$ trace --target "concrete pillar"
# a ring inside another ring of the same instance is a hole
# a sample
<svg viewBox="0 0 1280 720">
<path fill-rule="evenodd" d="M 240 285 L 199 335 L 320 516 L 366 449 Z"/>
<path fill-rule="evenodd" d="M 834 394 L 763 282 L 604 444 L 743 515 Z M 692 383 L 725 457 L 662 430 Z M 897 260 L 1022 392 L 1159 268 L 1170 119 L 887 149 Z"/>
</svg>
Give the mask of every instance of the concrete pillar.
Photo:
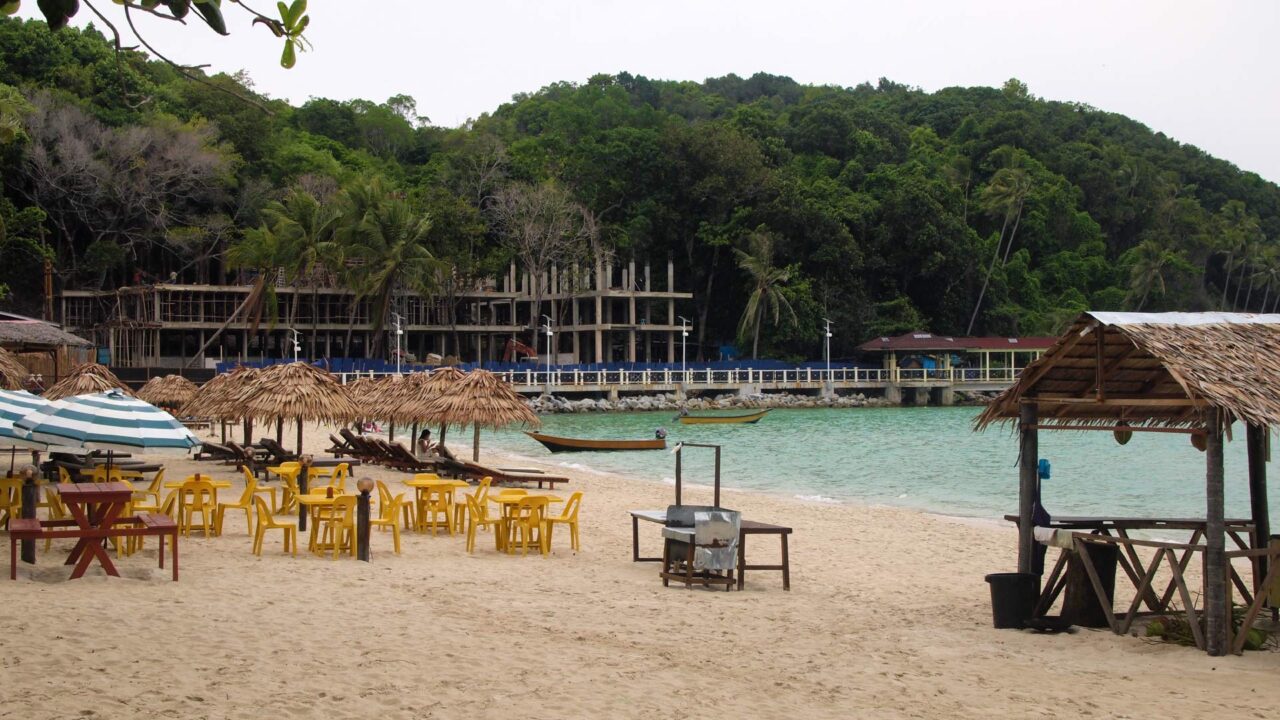
<svg viewBox="0 0 1280 720">
<path fill-rule="evenodd" d="M 619 393 L 616 388 L 612 388 L 608 390 L 608 400 L 611 402 L 617 402 L 619 398 Z"/>
<path fill-rule="evenodd" d="M 893 384 L 889 384 L 885 386 L 884 395 L 885 400 L 893 404 L 902 404 L 902 392 L 900 386 Z"/>
<path fill-rule="evenodd" d="M 943 406 L 950 406 L 954 405 L 955 399 L 955 392 L 953 388 L 949 386 L 937 388 L 938 393 L 937 404 Z"/>
</svg>

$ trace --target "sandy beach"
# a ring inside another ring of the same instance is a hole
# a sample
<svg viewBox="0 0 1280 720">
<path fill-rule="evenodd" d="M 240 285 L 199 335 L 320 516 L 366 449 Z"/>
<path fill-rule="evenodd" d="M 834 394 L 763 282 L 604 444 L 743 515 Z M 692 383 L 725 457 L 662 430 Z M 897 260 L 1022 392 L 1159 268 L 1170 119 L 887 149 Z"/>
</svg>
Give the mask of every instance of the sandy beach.
<svg viewBox="0 0 1280 720">
<path fill-rule="evenodd" d="M 722 502 L 750 519 L 791 526 L 792 592 L 783 592 L 778 573 L 750 574 L 744 593 L 663 588 L 654 563 L 631 563 L 629 508 L 663 508 L 673 500 L 670 485 L 570 470 L 574 482 L 556 492 L 584 491 L 581 553 L 570 552 L 567 533 L 557 534 L 551 557 L 501 555 L 485 533 L 470 556 L 461 537 L 405 534 L 402 555 L 392 554 L 390 533 L 374 533 L 372 563 L 316 557 L 303 549 L 296 559 L 282 553 L 279 532 L 270 533 L 262 558 L 252 556 L 242 514 L 228 514 L 224 536 L 182 540 L 180 583 L 155 567 L 156 545 L 119 562 L 123 578 L 106 578 L 96 566 L 83 580 L 65 581 L 67 543 L 57 543 L 0 590 L 7 609 L 0 617 L 0 718 L 238 718 L 283 717 L 373 718 L 744 717 L 1260 717 L 1280 700 L 1280 654 L 1267 651 L 1214 659 L 1196 650 L 1093 629 L 1055 636 L 993 629 L 985 573 L 1014 569 L 1014 532 L 1007 528 L 891 508 L 825 503 L 728 490 Z M 169 479 L 199 472 L 239 481 L 229 465 L 166 459 Z M 357 471 L 396 485 L 411 476 L 375 466 Z M 771 537 L 750 545 L 753 563 L 777 556 Z M 641 526 L 642 553 L 660 549 L 657 526 Z M 308 427 L 308 449 L 324 449 L 326 428 Z M 686 502 L 709 501 L 709 490 L 686 489 Z M 503 456 L 490 452 L 481 459 L 502 463 Z"/>
</svg>

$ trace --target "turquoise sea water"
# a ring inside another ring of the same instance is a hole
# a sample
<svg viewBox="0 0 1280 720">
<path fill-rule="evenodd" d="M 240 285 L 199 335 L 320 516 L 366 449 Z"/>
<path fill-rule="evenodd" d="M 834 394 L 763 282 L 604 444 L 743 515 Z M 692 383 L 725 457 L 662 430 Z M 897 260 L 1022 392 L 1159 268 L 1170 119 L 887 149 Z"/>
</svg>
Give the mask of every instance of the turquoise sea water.
<svg viewBox="0 0 1280 720">
<path fill-rule="evenodd" d="M 668 429 L 668 448 L 681 441 L 721 444 L 723 486 L 772 492 L 819 501 L 862 502 L 910 507 L 950 515 L 993 519 L 1016 510 L 1018 480 L 1016 439 L 1007 427 L 997 427 L 978 434 L 971 430 L 977 407 L 774 410 L 757 425 L 681 425 L 668 413 L 579 414 L 543 416 L 543 433 L 584 438 L 650 438 L 658 426 Z M 1204 516 L 1205 456 L 1192 447 L 1187 435 L 1135 433 L 1127 446 L 1119 446 L 1108 432 L 1040 432 L 1040 455 L 1052 462 L 1052 478 L 1043 485 L 1043 503 L 1053 515 Z M 552 453 L 518 431 L 486 432 L 482 442 L 511 452 L 563 464 L 653 480 L 674 478 L 674 457 L 669 451 Z M 1249 506 L 1243 431 L 1225 448 L 1227 516 L 1247 517 Z M 684 458 L 684 482 L 711 484 L 712 452 L 690 448 Z M 1269 465 L 1273 477 L 1280 471 Z"/>
</svg>

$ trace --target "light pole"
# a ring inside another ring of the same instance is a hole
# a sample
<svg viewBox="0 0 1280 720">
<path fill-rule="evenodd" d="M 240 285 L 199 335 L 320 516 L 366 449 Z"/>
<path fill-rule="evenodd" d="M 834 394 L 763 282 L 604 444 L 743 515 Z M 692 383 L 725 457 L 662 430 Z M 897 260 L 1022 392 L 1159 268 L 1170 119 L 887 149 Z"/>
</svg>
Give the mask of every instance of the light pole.
<svg viewBox="0 0 1280 720">
<path fill-rule="evenodd" d="M 681 381 L 684 382 L 686 375 L 686 343 L 688 335 L 688 325 L 691 323 L 685 317 L 679 316 L 682 328 L 681 335 Z"/>
<path fill-rule="evenodd" d="M 554 333 L 552 329 L 552 319 L 545 314 L 541 316 L 545 319 L 546 323 L 544 327 L 547 345 L 547 370 L 550 371 L 552 363 L 552 343 Z"/>
<path fill-rule="evenodd" d="M 398 376 L 401 372 L 401 339 L 403 332 L 401 324 L 402 318 L 399 314 L 392 312 L 395 323 L 396 347 L 395 353 L 396 359 L 396 373 Z"/>
<path fill-rule="evenodd" d="M 824 322 L 826 323 L 825 332 L 825 352 L 827 381 L 831 381 L 830 345 L 830 341 L 832 337 L 831 328 L 833 323 L 828 319 L 824 318 Z"/>
<path fill-rule="evenodd" d="M 298 362 L 298 354 L 301 349 L 299 338 L 301 334 L 295 329 L 290 328 L 293 338 L 293 361 Z"/>
</svg>

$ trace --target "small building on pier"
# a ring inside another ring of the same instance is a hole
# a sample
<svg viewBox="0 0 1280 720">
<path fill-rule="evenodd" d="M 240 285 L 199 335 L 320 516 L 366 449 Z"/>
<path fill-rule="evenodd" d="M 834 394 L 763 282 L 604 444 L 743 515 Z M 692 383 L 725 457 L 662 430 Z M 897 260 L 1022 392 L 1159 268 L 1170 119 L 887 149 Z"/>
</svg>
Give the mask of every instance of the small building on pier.
<svg viewBox="0 0 1280 720">
<path fill-rule="evenodd" d="M 1057 341 L 1056 337 L 962 337 L 938 335 L 923 331 L 915 331 L 892 337 L 877 337 L 863 343 L 857 348 L 862 354 L 880 358 L 881 367 L 891 371 L 898 368 L 946 371 L 957 369 L 972 371 L 973 379 L 992 379 L 1000 381 L 1012 381 L 1022 369 L 1037 359 Z"/>
</svg>

